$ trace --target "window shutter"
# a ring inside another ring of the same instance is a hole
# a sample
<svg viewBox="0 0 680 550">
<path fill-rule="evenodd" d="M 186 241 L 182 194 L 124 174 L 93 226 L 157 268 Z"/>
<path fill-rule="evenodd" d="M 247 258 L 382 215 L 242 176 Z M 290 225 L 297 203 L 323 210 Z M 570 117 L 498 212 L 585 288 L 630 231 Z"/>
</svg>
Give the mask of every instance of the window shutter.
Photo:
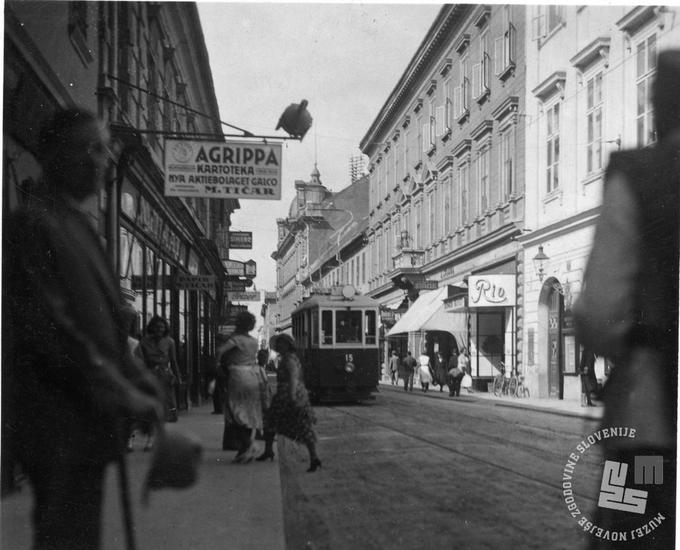
<svg viewBox="0 0 680 550">
<path fill-rule="evenodd" d="M 452 103 L 451 99 L 447 96 L 445 107 L 445 131 L 452 129 Z"/>
<path fill-rule="evenodd" d="M 542 39 L 546 36 L 545 24 L 546 20 L 546 15 L 542 14 L 532 19 L 532 40 L 534 41 Z"/>
<path fill-rule="evenodd" d="M 482 92 L 482 65 L 483 64 L 479 63 L 472 66 L 472 94 L 474 98 L 478 98 Z"/>
<path fill-rule="evenodd" d="M 500 36 L 495 39 L 494 44 L 494 72 L 496 76 L 500 75 L 503 71 L 505 67 L 503 66 L 504 60 L 504 53 L 503 49 L 504 43 L 504 37 Z"/>
<path fill-rule="evenodd" d="M 461 114 L 469 110 L 471 101 L 470 100 L 470 94 L 471 88 L 469 79 L 467 77 L 463 79 L 462 92 L 462 110 Z"/>
<path fill-rule="evenodd" d="M 440 106 L 436 108 L 436 114 L 437 136 L 442 136 L 445 131 L 445 106 Z"/>
<path fill-rule="evenodd" d="M 422 141 L 422 151 L 426 153 L 429 148 L 430 144 L 429 139 L 429 124 L 424 124 L 423 126 Z"/>
</svg>

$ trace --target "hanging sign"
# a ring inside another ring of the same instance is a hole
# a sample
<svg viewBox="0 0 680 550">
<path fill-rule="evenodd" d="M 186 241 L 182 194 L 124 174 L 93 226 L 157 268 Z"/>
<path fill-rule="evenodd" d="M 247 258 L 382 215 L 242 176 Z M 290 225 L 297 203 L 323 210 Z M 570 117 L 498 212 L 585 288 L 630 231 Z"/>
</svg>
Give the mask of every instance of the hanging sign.
<svg viewBox="0 0 680 550">
<path fill-rule="evenodd" d="M 468 293 L 469 307 L 504 307 L 516 305 L 516 283 L 514 275 L 508 275 L 491 274 L 487 275 L 471 275 L 468 280 Z"/>
<path fill-rule="evenodd" d="M 245 265 L 243 262 L 232 260 L 222 260 L 223 266 L 227 275 L 240 276 L 245 276 Z"/>
<path fill-rule="evenodd" d="M 255 261 L 251 259 L 244 263 L 245 276 L 247 277 L 255 277 L 257 273 L 257 265 Z"/>
<path fill-rule="evenodd" d="M 252 249 L 252 232 L 234 231 L 229 231 L 228 236 L 228 247 L 231 249 Z"/>
<path fill-rule="evenodd" d="M 177 274 L 175 281 L 175 288 L 179 290 L 210 290 L 214 289 L 215 283 L 215 277 L 212 275 L 199 275 Z"/>
<path fill-rule="evenodd" d="M 260 301 L 261 296 L 259 291 L 254 291 L 232 292 L 231 291 L 227 293 L 228 299 L 233 302 L 250 301 Z"/>
<path fill-rule="evenodd" d="M 165 182 L 165 196 L 171 196 L 243 199 L 280 200 L 282 179 L 281 173 L 282 157 L 282 148 L 280 143 L 256 143 L 244 141 L 212 142 L 166 138 L 164 154 Z"/>
</svg>

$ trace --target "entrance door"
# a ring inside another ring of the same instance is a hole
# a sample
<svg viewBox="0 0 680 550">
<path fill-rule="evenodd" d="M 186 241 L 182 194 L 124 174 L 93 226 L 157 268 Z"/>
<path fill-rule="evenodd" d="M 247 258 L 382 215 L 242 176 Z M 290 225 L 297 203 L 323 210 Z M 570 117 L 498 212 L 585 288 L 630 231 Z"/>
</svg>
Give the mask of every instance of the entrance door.
<svg viewBox="0 0 680 550">
<path fill-rule="evenodd" d="M 562 297 L 558 290 L 553 285 L 548 300 L 549 307 L 548 312 L 548 378 L 549 398 L 558 399 L 562 399 L 562 381 L 561 374 L 563 370 L 561 363 L 562 359 L 561 346 L 561 327 Z"/>
</svg>

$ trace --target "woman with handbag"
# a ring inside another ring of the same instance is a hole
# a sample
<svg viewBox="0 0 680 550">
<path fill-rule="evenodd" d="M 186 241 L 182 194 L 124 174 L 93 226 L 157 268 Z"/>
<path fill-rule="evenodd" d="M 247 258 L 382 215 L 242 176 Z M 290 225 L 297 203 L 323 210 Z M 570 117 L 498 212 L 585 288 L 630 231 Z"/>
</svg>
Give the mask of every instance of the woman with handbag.
<svg viewBox="0 0 680 550">
<path fill-rule="evenodd" d="M 175 342 L 169 335 L 169 325 L 165 319 L 159 316 L 154 316 L 149 322 L 146 329 L 146 335 L 140 342 L 140 346 L 145 365 L 158 379 L 165 392 L 165 421 L 175 423 L 178 419 L 175 389 L 180 380 L 180 376 L 177 362 Z"/>
<path fill-rule="evenodd" d="M 226 383 L 224 410 L 225 422 L 225 431 L 234 430 L 238 441 L 238 451 L 234 463 L 247 463 L 252 461 L 256 453 L 254 442 L 256 431 L 263 431 L 263 402 L 265 398 L 265 389 L 266 377 L 263 370 L 257 363 L 258 342 L 249 333 L 255 326 L 255 317 L 249 312 L 245 311 L 237 314 L 235 321 L 235 331 L 218 351 L 219 367 Z"/>
</svg>

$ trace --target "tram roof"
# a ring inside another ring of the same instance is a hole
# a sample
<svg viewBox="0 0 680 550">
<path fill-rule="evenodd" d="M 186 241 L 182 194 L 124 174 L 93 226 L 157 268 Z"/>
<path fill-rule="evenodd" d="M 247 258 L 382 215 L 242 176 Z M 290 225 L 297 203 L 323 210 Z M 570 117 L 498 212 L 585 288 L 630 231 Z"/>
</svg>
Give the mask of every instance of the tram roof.
<svg viewBox="0 0 680 550">
<path fill-rule="evenodd" d="M 349 299 L 346 299 L 341 296 L 321 295 L 313 295 L 303 301 L 303 303 L 294 310 L 292 314 L 309 309 L 314 309 L 319 307 L 336 308 L 346 308 L 379 307 L 379 302 L 369 296 L 361 295 L 356 295 Z"/>
</svg>

